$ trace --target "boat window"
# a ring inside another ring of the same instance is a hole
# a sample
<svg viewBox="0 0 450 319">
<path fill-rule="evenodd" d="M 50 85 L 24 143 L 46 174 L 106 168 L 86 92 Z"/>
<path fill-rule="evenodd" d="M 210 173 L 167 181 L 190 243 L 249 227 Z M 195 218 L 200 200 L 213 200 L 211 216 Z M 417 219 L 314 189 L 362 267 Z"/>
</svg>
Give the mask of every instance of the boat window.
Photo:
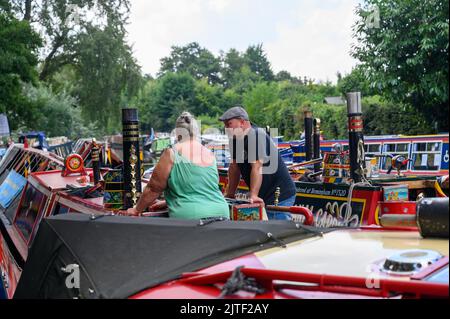
<svg viewBox="0 0 450 319">
<path fill-rule="evenodd" d="M 393 143 L 389 144 L 384 144 L 383 151 L 384 149 L 384 154 L 389 155 L 387 154 L 394 156 L 398 155 L 402 155 L 406 157 L 407 159 L 409 156 L 409 148 L 410 144 L 408 143 Z M 388 170 L 391 166 L 392 162 L 390 157 L 385 157 L 382 159 L 381 168 L 383 170 Z"/>
<path fill-rule="evenodd" d="M 427 143 L 427 151 L 436 152 L 441 152 L 442 143 L 438 143 L 434 142 L 432 143 Z"/>
<path fill-rule="evenodd" d="M 385 152 L 395 152 L 396 144 L 386 144 L 385 148 Z"/>
<path fill-rule="evenodd" d="M 68 213 L 69 212 L 69 208 L 65 206 L 60 204 L 61 203 L 56 203 L 55 208 L 53 210 L 52 215 L 54 216 Z"/>
<path fill-rule="evenodd" d="M 413 150 L 419 152 L 427 151 L 426 150 L 426 143 L 415 143 L 414 146 Z"/>
<path fill-rule="evenodd" d="M 380 153 L 381 149 L 381 145 L 379 144 L 369 144 L 368 147 L 368 151 L 366 152 L 371 153 Z"/>
<path fill-rule="evenodd" d="M 378 169 L 379 169 L 380 163 L 380 157 L 376 157 L 376 155 L 380 155 L 381 153 L 381 144 L 365 144 L 365 152 L 366 158 L 374 158 L 376 159 L 376 163 L 375 167 Z"/>
<path fill-rule="evenodd" d="M 397 144 L 396 146 L 396 150 L 394 151 L 399 152 L 408 152 L 409 148 L 409 144 Z"/>
<path fill-rule="evenodd" d="M 442 142 L 430 142 L 426 143 L 414 143 L 412 156 L 413 164 L 412 169 L 420 171 L 436 171 L 440 169 L 442 158 L 441 152 L 442 146 Z"/>
<path fill-rule="evenodd" d="M 31 236 L 36 223 L 39 219 L 43 205 L 47 199 L 47 197 L 30 184 L 28 184 L 24 197 L 19 207 L 14 223 L 21 233 L 26 241 L 29 242 Z"/>
</svg>

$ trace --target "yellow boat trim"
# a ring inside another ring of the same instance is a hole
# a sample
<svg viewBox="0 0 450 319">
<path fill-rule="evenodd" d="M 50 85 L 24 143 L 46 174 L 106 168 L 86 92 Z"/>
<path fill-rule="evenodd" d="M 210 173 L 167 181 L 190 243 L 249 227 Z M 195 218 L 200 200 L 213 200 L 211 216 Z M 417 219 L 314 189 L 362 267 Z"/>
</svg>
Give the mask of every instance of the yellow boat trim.
<svg viewBox="0 0 450 319">
<path fill-rule="evenodd" d="M 435 181 L 434 186 L 435 189 L 438 194 L 442 197 L 448 197 L 443 191 L 441 187 L 437 181 Z"/>
</svg>

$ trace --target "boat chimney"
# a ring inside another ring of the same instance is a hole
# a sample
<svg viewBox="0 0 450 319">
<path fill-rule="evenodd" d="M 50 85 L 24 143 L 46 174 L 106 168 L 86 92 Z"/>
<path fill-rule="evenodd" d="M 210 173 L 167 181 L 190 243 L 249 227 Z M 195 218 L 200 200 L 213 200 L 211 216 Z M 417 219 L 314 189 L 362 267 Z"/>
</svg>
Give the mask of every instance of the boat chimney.
<svg viewBox="0 0 450 319">
<path fill-rule="evenodd" d="M 313 123 L 312 112 L 310 111 L 304 111 L 305 141 L 305 145 L 306 161 L 310 161 L 312 159 L 313 153 L 312 141 L 313 133 Z"/>
<path fill-rule="evenodd" d="M 123 165 L 124 187 L 124 210 L 136 206 L 138 199 L 142 192 L 141 179 L 140 147 L 139 142 L 139 128 L 138 113 L 137 109 L 133 109 L 122 109 L 123 139 Z"/>
<path fill-rule="evenodd" d="M 361 96 L 361 92 L 352 92 L 347 94 L 348 122 L 349 144 L 349 148 L 351 177 L 355 183 L 361 182 L 364 174 L 365 161 L 364 148 L 363 122 L 362 117 Z"/>
<path fill-rule="evenodd" d="M 100 181 L 100 150 L 97 143 L 95 139 L 92 140 L 93 146 L 91 151 L 92 165 L 93 171 L 94 185 L 97 185 Z"/>
<path fill-rule="evenodd" d="M 320 126 L 321 122 L 319 118 L 315 118 L 313 122 L 314 126 L 313 143 L 313 158 L 316 159 L 321 158 L 320 151 Z M 316 173 L 320 171 L 321 169 L 321 162 L 314 164 L 314 172 Z"/>
</svg>

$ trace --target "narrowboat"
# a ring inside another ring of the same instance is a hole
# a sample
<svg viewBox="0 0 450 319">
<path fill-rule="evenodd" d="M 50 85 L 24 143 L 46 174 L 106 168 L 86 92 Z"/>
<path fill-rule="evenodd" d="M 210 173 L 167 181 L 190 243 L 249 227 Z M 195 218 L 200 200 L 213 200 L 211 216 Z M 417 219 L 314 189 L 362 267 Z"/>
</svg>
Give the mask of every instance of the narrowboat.
<svg viewBox="0 0 450 319">
<path fill-rule="evenodd" d="M 360 153 L 362 135 L 357 131 L 350 131 L 349 155 L 332 153 L 325 156 L 321 169 L 324 181 L 317 182 L 300 180 L 296 182 L 298 192 L 296 206 L 286 208 L 274 206 L 269 209 L 286 209 L 292 213 L 293 220 L 265 220 L 263 206 L 240 200 L 228 200 L 230 207 L 230 219 L 182 220 L 170 218 L 167 211 L 149 211 L 138 217 L 120 216 L 119 211 L 135 205 L 137 197 L 148 181 L 142 178 L 139 155 L 139 135 L 136 110 L 123 109 L 123 161 L 121 168 L 100 167 L 99 147 L 91 147 L 89 157 L 92 168 L 86 168 L 81 154 L 71 154 L 64 159 L 47 152 L 15 146 L 9 148 L 0 165 L 0 266 L 1 274 L 0 297 L 22 299 L 64 298 L 83 299 L 111 298 L 148 299 L 290 299 L 319 298 L 323 299 L 362 298 L 399 299 L 422 298 L 449 298 L 448 198 L 443 190 L 440 198 L 436 197 L 434 180 L 410 180 L 406 177 L 393 178 L 393 182 L 369 180 Z M 415 198 L 410 198 L 414 186 L 421 193 Z M 345 160 L 339 165 L 333 161 L 342 155 Z M 220 174 L 222 187 L 226 183 L 224 171 Z"/>
<path fill-rule="evenodd" d="M 433 209 L 447 219 L 446 229 L 441 233 L 425 233 L 423 226 L 385 226 L 372 224 L 354 227 L 334 227 L 312 226 L 296 221 L 215 221 L 175 220 L 167 217 L 167 212 L 149 212 L 143 217 L 127 217 L 115 215 L 113 210 L 104 206 L 104 198 L 93 192 L 86 192 L 87 183 L 83 175 L 63 176 L 61 170 L 31 173 L 21 193 L 1 216 L 0 263 L 2 274 L 2 298 L 75 298 L 188 299 L 231 298 L 235 299 L 350 298 L 448 298 L 448 197 L 446 203 L 439 202 Z M 400 209 L 391 213 L 404 214 Z"/>
</svg>

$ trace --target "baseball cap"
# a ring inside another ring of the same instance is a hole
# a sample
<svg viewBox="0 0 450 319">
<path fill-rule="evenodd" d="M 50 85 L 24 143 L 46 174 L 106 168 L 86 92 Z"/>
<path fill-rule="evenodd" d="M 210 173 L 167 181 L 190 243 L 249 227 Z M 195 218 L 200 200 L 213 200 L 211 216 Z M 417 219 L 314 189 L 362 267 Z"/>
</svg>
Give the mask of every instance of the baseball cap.
<svg viewBox="0 0 450 319">
<path fill-rule="evenodd" d="M 220 121 L 226 121 L 234 118 L 238 118 L 243 119 L 249 121 L 249 117 L 248 114 L 245 109 L 240 106 L 236 106 L 229 109 L 220 117 L 219 118 Z"/>
</svg>

